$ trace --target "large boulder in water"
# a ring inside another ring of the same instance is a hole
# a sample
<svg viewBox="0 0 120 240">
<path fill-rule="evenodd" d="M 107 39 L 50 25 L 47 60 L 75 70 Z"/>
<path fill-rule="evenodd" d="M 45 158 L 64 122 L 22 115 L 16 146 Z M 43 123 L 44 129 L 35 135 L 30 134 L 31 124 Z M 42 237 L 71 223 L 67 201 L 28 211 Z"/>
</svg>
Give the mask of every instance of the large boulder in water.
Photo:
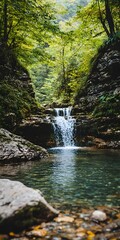
<svg viewBox="0 0 120 240">
<path fill-rule="evenodd" d="M 47 156 L 47 151 L 43 148 L 39 146 L 35 145 L 19 136 L 15 135 L 4 129 L 0 129 L 0 162 L 4 162 L 9 161 L 7 162 L 14 161 L 27 161 L 31 160 L 40 159 L 46 156 Z"/>
<path fill-rule="evenodd" d="M 47 221 L 52 219 L 59 214 L 58 213 L 58 212 L 48 204 L 41 194 L 40 190 L 35 190 L 31 188 L 26 187 L 25 185 L 17 181 L 11 181 L 7 179 L 1 179 L 0 182 L 0 232 L 8 232 L 12 231 L 16 232 L 31 226 L 34 224 L 38 224 L 44 221 Z"/>
</svg>

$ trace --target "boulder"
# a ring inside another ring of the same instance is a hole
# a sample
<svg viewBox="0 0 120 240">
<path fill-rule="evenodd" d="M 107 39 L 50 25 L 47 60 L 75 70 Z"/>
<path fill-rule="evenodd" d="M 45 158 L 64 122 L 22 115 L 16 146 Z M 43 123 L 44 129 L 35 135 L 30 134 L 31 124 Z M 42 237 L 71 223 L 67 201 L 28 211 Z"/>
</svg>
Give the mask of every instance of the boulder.
<svg viewBox="0 0 120 240">
<path fill-rule="evenodd" d="M 39 190 L 35 190 L 31 188 L 26 187 L 25 185 L 20 182 L 16 181 L 11 181 L 7 179 L 1 179 L 0 182 L 0 232 L 4 233 L 12 231 L 17 232 L 24 229 L 29 227 L 35 224 L 39 224 L 44 221 L 47 221 L 52 219 L 56 216 L 58 215 L 58 211 L 49 205 L 43 197 L 40 191 Z"/>
<path fill-rule="evenodd" d="M 28 141 L 24 139 L 23 138 L 11 133 L 8 131 L 4 129 L 0 129 L 0 162 L 21 161 L 27 161 L 31 160 L 40 159 L 46 156 L 47 156 L 47 151 L 43 148 L 39 146 L 35 145 Z"/>
</svg>

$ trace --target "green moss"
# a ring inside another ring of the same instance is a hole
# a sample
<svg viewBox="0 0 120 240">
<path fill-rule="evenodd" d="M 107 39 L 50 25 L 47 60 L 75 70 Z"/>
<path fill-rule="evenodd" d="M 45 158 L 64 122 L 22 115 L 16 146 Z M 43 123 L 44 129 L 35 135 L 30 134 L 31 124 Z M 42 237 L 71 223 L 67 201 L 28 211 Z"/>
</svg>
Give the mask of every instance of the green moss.
<svg viewBox="0 0 120 240">
<path fill-rule="evenodd" d="M 3 81 L 0 85 L 0 126 L 5 126 L 5 118 L 6 114 L 10 113 L 14 113 L 16 116 L 17 123 L 18 122 L 22 120 L 20 119 L 27 117 L 25 116 L 29 116 L 32 111 L 36 108 L 36 105 L 33 98 L 31 97 L 27 91 L 27 89 L 25 89 L 22 87 L 16 87 L 15 84 L 10 83 L 7 81 Z M 18 81 L 17 82 L 18 84 Z"/>
</svg>

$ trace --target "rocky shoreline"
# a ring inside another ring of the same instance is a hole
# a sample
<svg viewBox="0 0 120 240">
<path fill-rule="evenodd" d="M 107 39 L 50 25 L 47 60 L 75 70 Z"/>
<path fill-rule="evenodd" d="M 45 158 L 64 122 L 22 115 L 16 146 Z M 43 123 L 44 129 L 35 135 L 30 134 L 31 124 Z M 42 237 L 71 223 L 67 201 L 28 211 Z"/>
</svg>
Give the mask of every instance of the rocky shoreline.
<svg viewBox="0 0 120 240">
<path fill-rule="evenodd" d="M 72 203 L 69 207 L 63 206 L 59 206 L 60 212 L 56 210 L 48 204 L 41 194 L 40 190 L 36 190 L 27 187 L 21 183 L 17 181 L 12 181 L 5 179 L 1 179 L 0 182 L 0 239 L 3 240 L 7 239 L 22 240 L 36 239 L 63 240 L 120 240 L 120 207 L 99 206 L 94 208 L 93 207 L 87 208 L 83 206 L 72 206 Z"/>
<path fill-rule="evenodd" d="M 58 216 L 53 219 L 52 221 L 46 222 L 42 222 L 42 223 L 38 221 L 38 224 L 17 233 L 13 231 L 6 234 L 7 233 L 1 234 L 0 232 L 0 239 L 5 240 L 9 239 L 18 240 L 40 239 L 47 240 L 45 239 L 54 240 L 109 240 L 119 240 L 120 238 L 120 207 L 114 207 L 100 206 L 102 207 L 90 208 L 81 208 L 83 207 L 75 208 L 74 207 L 70 210 L 65 210 L 60 212 Z"/>
</svg>

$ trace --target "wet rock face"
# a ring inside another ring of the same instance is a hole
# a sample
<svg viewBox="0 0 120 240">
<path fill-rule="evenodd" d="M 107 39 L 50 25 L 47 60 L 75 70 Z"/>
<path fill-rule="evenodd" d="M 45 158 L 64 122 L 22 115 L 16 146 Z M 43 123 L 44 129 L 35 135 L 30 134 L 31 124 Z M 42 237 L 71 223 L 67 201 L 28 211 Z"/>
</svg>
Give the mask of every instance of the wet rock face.
<svg viewBox="0 0 120 240">
<path fill-rule="evenodd" d="M 59 214 L 58 213 L 58 212 L 48 204 L 41 194 L 40 190 L 36 190 L 27 187 L 21 183 L 16 181 L 11 181 L 7 179 L 1 179 L 0 182 L 0 227 L 2 232 L 18 231 L 31 226 L 35 224 L 39 223 L 52 219 Z"/>
<path fill-rule="evenodd" d="M 24 139 L 23 138 L 13 134 L 8 131 L 4 129 L 0 129 L 0 162 L 5 163 L 3 162 L 18 161 L 27 161 L 31 160 L 40 159 L 46 156 L 47 156 L 47 151 L 41 147 L 35 145 Z"/>
<path fill-rule="evenodd" d="M 55 146 L 54 130 L 52 122 L 52 120 L 51 120 L 53 116 L 53 111 L 50 112 L 52 112 L 51 115 L 47 114 L 43 115 L 34 115 L 29 118 L 28 118 L 21 123 L 17 129 L 17 134 L 21 135 L 22 136 L 26 139 L 34 143 L 35 144 L 39 145 L 43 147 L 51 147 Z"/>
<path fill-rule="evenodd" d="M 76 130 L 75 135 L 76 133 L 76 144 L 82 146 L 92 147 L 96 147 L 102 149 L 111 149 L 109 148 L 116 149 L 120 149 L 120 131 L 117 126 L 120 125 L 120 116 L 112 117 L 104 117 L 94 118 L 90 116 L 84 115 L 78 115 L 80 114 L 76 115 L 76 127 L 75 125 Z"/>
</svg>

